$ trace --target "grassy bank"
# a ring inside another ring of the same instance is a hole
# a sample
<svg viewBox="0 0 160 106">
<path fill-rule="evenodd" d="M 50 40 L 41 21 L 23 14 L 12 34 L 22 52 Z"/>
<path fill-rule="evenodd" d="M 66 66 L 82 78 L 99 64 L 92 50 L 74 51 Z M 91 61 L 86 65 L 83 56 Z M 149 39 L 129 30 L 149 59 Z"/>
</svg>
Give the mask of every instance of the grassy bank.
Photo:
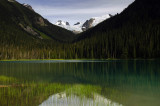
<svg viewBox="0 0 160 106">
<path fill-rule="evenodd" d="M 68 96 L 72 94 L 76 95 L 80 97 L 84 97 L 91 98 L 93 97 L 93 93 L 96 93 L 106 96 L 111 99 L 121 101 L 124 99 L 124 91 L 123 94 L 113 89 L 105 88 L 107 87 L 102 87 L 94 85 L 75 84 L 70 84 L 52 83 L 28 82 L 21 82 L 20 80 L 10 77 L 4 76 L 0 76 L 0 105 L 3 106 L 36 106 L 40 104 L 50 96 L 57 93 L 64 92 L 64 91 L 66 92 Z M 118 97 L 117 96 L 113 96 L 118 94 L 119 95 L 122 95 Z M 111 93 L 108 93 L 109 92 Z M 105 95 L 104 94 L 105 92 Z"/>
</svg>

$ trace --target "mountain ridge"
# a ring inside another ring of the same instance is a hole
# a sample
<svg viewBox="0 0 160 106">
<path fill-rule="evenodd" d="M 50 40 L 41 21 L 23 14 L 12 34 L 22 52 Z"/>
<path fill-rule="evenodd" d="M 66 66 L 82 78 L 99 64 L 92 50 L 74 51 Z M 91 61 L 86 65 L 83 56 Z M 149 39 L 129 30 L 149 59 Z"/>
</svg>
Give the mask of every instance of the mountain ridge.
<svg viewBox="0 0 160 106">
<path fill-rule="evenodd" d="M 99 24 L 105 20 L 110 18 L 112 15 L 108 14 L 106 15 L 104 15 L 100 17 L 93 17 L 88 20 L 87 20 L 84 22 L 78 22 L 73 25 L 70 25 L 69 22 L 60 20 L 59 20 L 54 24 L 56 25 L 66 29 L 72 31 L 77 34 L 85 31 L 93 27 L 94 27 Z M 69 24 L 66 24 L 67 23 Z"/>
<path fill-rule="evenodd" d="M 29 31 L 30 30 L 31 32 L 31 30 L 38 33 L 41 32 L 39 33 L 43 33 L 50 38 L 55 40 L 59 40 L 66 41 L 71 39 L 75 36 L 74 35 L 73 33 L 69 31 L 56 26 L 52 24 L 47 20 L 45 19 L 40 15 L 34 11 L 30 5 L 27 5 L 21 4 L 14 0 L 12 1 L 5 0 L 1 0 L 0 2 L 1 8 L 1 21 L 3 21 L 7 23 L 8 24 L 12 23 L 16 26 L 20 27 L 24 30 L 27 31 L 28 29 L 28 33 L 30 33 L 32 35 Z M 58 30 L 62 31 L 61 32 L 61 33 L 57 31 Z M 38 32 L 36 31 L 37 29 L 38 31 Z M 38 34 L 40 35 L 42 34 Z M 5 11 L 2 11 L 3 10 Z"/>
</svg>

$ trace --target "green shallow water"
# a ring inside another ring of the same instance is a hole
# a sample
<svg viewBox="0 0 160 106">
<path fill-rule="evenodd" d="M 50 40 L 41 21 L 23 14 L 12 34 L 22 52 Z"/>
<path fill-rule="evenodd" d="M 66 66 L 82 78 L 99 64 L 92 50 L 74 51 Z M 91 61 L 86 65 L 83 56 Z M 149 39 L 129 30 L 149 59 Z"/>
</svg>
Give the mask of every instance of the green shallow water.
<svg viewBox="0 0 160 106">
<path fill-rule="evenodd" d="M 159 102 L 160 94 L 160 60 L 46 60 L 44 61 L 37 60 L 33 61 L 0 61 L 0 86 L 5 85 L 9 87 L 0 87 L 0 105 L 6 106 L 9 105 L 25 105 L 23 106 L 32 105 L 38 105 L 49 98 L 52 95 L 63 92 L 66 92 L 68 96 L 73 95 L 79 98 L 86 98 L 90 99 L 94 102 L 93 95 L 95 93 L 114 102 L 127 106 L 160 106 L 160 100 Z"/>
</svg>

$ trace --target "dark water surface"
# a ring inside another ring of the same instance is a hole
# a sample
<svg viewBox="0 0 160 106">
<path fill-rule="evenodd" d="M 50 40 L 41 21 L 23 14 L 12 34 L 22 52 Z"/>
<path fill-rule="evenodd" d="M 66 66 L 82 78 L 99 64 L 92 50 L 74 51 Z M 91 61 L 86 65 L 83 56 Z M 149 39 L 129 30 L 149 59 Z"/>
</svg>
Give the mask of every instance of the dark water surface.
<svg viewBox="0 0 160 106">
<path fill-rule="evenodd" d="M 90 85 L 97 86 L 101 88 L 100 94 L 107 98 L 126 106 L 160 106 L 160 60 L 110 60 L 106 61 L 96 60 L 54 60 L 47 60 L 45 61 L 6 61 L 0 62 L 0 76 L 4 76 L 8 77 L 15 78 L 23 82 L 46 83 L 56 83 L 76 85 L 78 84 L 83 85 Z M 105 89 L 109 89 L 108 91 Z"/>
</svg>

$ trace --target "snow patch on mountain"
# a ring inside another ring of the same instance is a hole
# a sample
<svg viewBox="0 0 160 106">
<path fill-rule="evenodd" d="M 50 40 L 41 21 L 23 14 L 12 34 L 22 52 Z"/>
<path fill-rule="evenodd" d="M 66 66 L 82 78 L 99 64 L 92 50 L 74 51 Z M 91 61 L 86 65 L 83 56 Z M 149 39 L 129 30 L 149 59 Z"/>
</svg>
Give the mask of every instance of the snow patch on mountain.
<svg viewBox="0 0 160 106">
<path fill-rule="evenodd" d="M 105 15 L 104 15 L 100 17 L 94 17 L 84 22 L 78 22 L 73 25 L 70 25 L 69 22 L 64 21 L 60 20 L 59 20 L 54 24 L 56 25 L 66 29 L 74 32 L 75 33 L 80 33 L 89 29 L 90 28 L 91 28 L 97 25 L 107 19 L 111 17 L 111 15 L 109 14 Z"/>
<path fill-rule="evenodd" d="M 104 15 L 100 17 L 93 17 L 92 19 L 94 20 L 92 24 L 92 27 L 95 26 L 100 23 L 109 18 L 110 18 L 110 15 L 108 14 L 106 15 Z"/>
<path fill-rule="evenodd" d="M 79 33 L 82 32 L 82 27 L 83 23 L 79 22 L 78 22 L 72 26 L 72 30 L 75 32 Z"/>
<path fill-rule="evenodd" d="M 59 20 L 54 24 L 58 26 L 59 26 L 68 30 L 72 30 L 71 29 L 69 22 L 61 21 L 63 20 Z"/>
<path fill-rule="evenodd" d="M 59 20 L 54 24 L 56 25 L 66 29 L 74 32 L 74 33 L 78 33 L 82 32 L 81 26 L 82 28 L 82 23 L 78 22 L 72 26 L 70 26 L 70 23 L 65 21 Z"/>
</svg>

